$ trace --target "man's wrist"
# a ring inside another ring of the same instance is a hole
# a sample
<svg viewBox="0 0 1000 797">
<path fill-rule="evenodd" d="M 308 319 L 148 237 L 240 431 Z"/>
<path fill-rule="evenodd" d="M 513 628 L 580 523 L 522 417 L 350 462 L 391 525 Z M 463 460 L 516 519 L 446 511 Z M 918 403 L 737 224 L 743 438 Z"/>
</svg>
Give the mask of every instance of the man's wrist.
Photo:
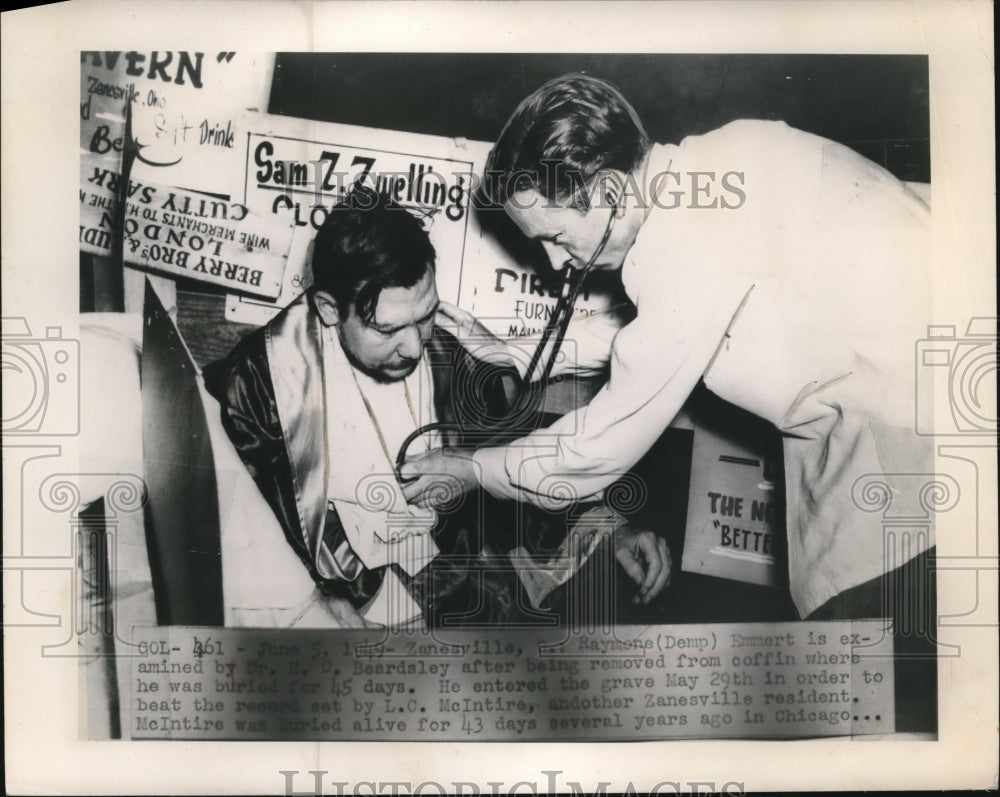
<svg viewBox="0 0 1000 797">
<path fill-rule="evenodd" d="M 479 481 L 477 475 L 477 468 L 469 452 L 447 446 L 444 450 L 445 461 L 450 463 L 448 470 L 462 485 L 465 490 L 479 487 Z"/>
<path fill-rule="evenodd" d="M 519 492 L 511 485 L 506 468 L 506 447 L 488 447 L 477 450 L 473 455 L 472 462 L 475 477 L 480 485 L 492 495 L 498 498 L 505 499 L 517 500 Z"/>
</svg>

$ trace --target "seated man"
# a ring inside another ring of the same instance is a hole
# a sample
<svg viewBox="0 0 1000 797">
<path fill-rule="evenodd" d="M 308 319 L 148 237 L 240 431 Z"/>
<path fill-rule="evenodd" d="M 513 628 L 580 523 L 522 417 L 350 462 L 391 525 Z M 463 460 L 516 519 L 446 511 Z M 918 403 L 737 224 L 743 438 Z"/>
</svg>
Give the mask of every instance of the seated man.
<svg viewBox="0 0 1000 797">
<path fill-rule="evenodd" d="M 484 559 L 484 519 L 508 532 L 517 523 L 523 535 L 539 536 L 538 526 L 553 523 L 548 516 L 480 493 L 459 498 L 455 506 L 433 510 L 409 506 L 393 474 L 394 456 L 407 436 L 424 423 L 469 417 L 469 411 L 498 418 L 504 410 L 503 370 L 470 358 L 451 334 L 435 326 L 438 303 L 434 273 L 435 251 L 419 220 L 388 199 L 360 185 L 328 217 L 313 243 L 313 286 L 264 327 L 245 337 L 225 360 L 205 370 L 206 387 L 220 402 L 223 427 L 279 521 L 291 546 L 325 596 L 346 599 L 370 622 L 398 626 L 422 619 L 433 626 L 462 614 L 476 624 L 518 622 L 527 604 L 509 560 Z M 640 600 L 648 602 L 666 586 L 670 568 L 665 543 L 650 532 L 635 533 L 607 510 L 584 514 L 588 527 L 615 527 L 615 556 L 641 588 Z M 425 435 L 410 451 L 470 444 L 460 434 Z M 536 598 L 545 591 L 537 571 L 525 580 Z M 577 562 L 595 547 L 577 545 Z M 466 406 L 479 397 L 483 406 Z M 473 397 L 465 387 L 478 386 Z"/>
</svg>

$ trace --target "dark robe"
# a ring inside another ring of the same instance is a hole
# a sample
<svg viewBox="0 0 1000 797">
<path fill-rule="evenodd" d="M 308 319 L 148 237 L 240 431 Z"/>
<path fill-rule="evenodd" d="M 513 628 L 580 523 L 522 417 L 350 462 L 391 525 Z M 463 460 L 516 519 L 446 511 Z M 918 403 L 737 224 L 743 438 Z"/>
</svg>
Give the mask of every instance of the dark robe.
<svg viewBox="0 0 1000 797">
<path fill-rule="evenodd" d="M 338 513 L 328 505 L 325 441 L 325 401 L 336 402 L 336 394 L 323 397 L 323 328 L 308 296 L 302 295 L 267 325 L 247 335 L 226 358 L 204 370 L 205 386 L 220 404 L 224 429 L 281 524 L 287 540 L 324 594 L 345 599 L 360 608 L 372 598 L 381 584 L 385 568 L 366 569 L 355 557 L 355 568 L 345 576 L 334 555 L 347 541 Z M 412 578 L 396 564 L 390 565 L 422 610 L 426 622 L 432 626 L 503 624 L 522 621 L 525 600 L 507 555 L 493 553 L 488 532 L 493 529 L 505 552 L 513 539 L 543 540 L 552 537 L 551 520 L 540 512 L 497 500 L 481 489 L 470 492 L 458 507 L 441 514 L 432 535 L 441 553 Z M 438 421 L 456 423 L 461 429 L 444 433 L 445 445 L 469 449 L 484 438 L 476 429 L 485 418 L 503 418 L 514 371 L 482 363 L 469 356 L 453 336 L 437 327 L 425 350 L 433 380 L 435 409 Z"/>
</svg>

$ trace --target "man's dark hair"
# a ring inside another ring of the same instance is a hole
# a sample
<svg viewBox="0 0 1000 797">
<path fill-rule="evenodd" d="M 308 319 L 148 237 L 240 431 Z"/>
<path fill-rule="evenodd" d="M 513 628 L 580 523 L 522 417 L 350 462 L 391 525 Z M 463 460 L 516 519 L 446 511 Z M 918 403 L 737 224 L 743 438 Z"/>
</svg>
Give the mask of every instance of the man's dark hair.
<svg viewBox="0 0 1000 797">
<path fill-rule="evenodd" d="M 569 197 L 576 208 L 589 208 L 586 184 L 603 169 L 614 169 L 629 173 L 641 163 L 650 147 L 650 140 L 635 110 L 614 85 L 584 74 L 570 74 L 549 81 L 521 102 L 502 130 L 487 160 L 485 176 L 476 201 L 491 206 L 501 206 L 514 194 L 523 190 L 535 190 L 547 199 L 563 202 Z"/>
<path fill-rule="evenodd" d="M 340 314 L 346 316 L 351 306 L 365 323 L 372 322 L 382 289 L 392 287 L 410 288 L 418 283 L 435 264 L 435 250 L 423 225 L 416 217 L 387 196 L 365 185 L 355 185 L 342 203 L 331 210 L 315 237 L 312 256 L 313 288 L 331 294 Z"/>
</svg>

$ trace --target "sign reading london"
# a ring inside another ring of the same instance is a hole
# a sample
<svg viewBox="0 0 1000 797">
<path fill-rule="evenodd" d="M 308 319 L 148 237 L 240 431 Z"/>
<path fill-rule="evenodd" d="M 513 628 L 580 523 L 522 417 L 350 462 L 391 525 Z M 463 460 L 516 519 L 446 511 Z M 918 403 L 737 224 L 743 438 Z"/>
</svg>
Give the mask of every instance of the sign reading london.
<svg viewBox="0 0 1000 797">
<path fill-rule="evenodd" d="M 280 293 L 292 235 L 291 223 L 279 217 L 255 213 L 240 203 L 144 181 L 130 180 L 124 224 L 124 258 L 128 264 L 172 276 L 188 278 L 221 286 L 230 291 L 273 299 Z M 105 257 L 111 254 L 116 231 L 114 223 L 119 187 L 118 163 L 85 154 L 81 159 L 79 243 L 81 250 Z"/>
</svg>

